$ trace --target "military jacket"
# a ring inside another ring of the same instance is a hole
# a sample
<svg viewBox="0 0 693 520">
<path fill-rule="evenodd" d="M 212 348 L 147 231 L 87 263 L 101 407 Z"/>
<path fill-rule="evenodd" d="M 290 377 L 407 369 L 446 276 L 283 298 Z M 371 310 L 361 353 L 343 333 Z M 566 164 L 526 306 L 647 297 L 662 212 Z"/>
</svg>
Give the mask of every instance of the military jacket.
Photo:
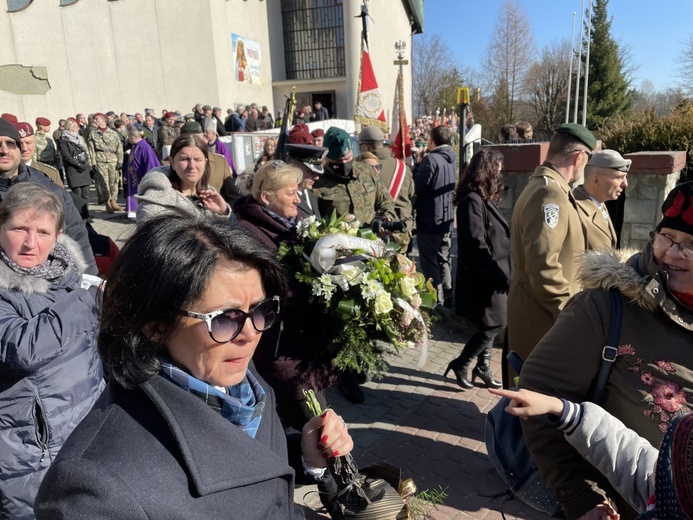
<svg viewBox="0 0 693 520">
<path fill-rule="evenodd" d="M 615 249 L 617 246 L 617 236 L 611 218 L 607 218 L 594 200 L 592 200 L 582 185 L 572 190 L 578 205 L 578 212 L 581 220 L 586 241 L 586 246 L 588 250 L 596 250 Z"/>
<path fill-rule="evenodd" d="M 176 138 L 180 135 L 180 129 L 171 125 L 164 123 L 159 129 L 158 134 L 158 138 L 157 151 L 160 152 L 162 147 L 171 145 Z"/>
<path fill-rule="evenodd" d="M 585 250 L 586 244 L 575 198 L 568 184 L 561 174 L 548 165 L 542 165 L 537 168 L 530 178 L 529 183 L 518 198 L 513 211 L 511 225 L 512 277 L 508 302 L 508 348 L 517 352 L 525 360 L 538 342 L 551 327 L 571 296 L 580 291 L 577 279 L 579 255 Z"/>
<path fill-rule="evenodd" d="M 354 162 L 352 171 L 349 177 L 344 177 L 335 173 L 328 162 L 325 168 L 325 174 L 320 177 L 313 186 L 313 193 L 318 197 L 320 213 L 325 217 L 329 218 L 335 210 L 338 215 L 352 213 L 362 224 L 370 224 L 375 216 L 387 216 L 393 219 L 397 218 L 394 209 L 394 205 L 390 196 L 374 169 L 364 163 Z"/>
<path fill-rule="evenodd" d="M 35 150 L 32 159 L 35 161 L 50 165 L 57 169 L 60 169 L 62 165 L 61 157 L 57 150 L 55 143 L 44 132 L 37 132 L 35 135 Z"/>
<path fill-rule="evenodd" d="M 415 187 L 413 175 L 409 166 L 406 166 L 403 182 L 397 198 L 394 202 L 394 206 L 397 219 L 403 222 L 405 227 L 403 233 L 394 233 L 395 242 L 405 247 L 411 240 L 412 232 L 414 225 L 413 210 L 413 206 L 415 198 Z M 389 187 L 394 176 L 398 160 L 391 156 L 391 151 L 387 148 L 382 148 L 371 151 L 377 156 L 382 168 L 380 172 L 380 178 L 386 191 L 389 193 Z"/>
<path fill-rule="evenodd" d="M 87 149 L 91 165 L 99 163 L 111 163 L 122 164 L 123 160 L 123 150 L 121 137 L 116 131 L 106 128 L 105 131 L 95 130 L 90 133 L 87 142 Z"/>
</svg>

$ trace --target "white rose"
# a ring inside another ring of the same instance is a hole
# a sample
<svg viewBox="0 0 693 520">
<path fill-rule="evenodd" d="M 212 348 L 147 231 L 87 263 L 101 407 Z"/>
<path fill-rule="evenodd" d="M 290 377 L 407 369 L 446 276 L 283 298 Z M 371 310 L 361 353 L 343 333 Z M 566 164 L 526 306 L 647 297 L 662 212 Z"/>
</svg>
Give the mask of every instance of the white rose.
<svg viewBox="0 0 693 520">
<path fill-rule="evenodd" d="M 390 312 L 393 308 L 392 301 L 389 294 L 385 291 L 381 291 L 376 295 L 374 305 L 374 310 L 376 314 L 385 314 Z"/>
<path fill-rule="evenodd" d="M 409 298 L 417 294 L 416 284 L 414 278 L 409 276 L 400 279 L 399 286 L 401 291 L 405 296 Z"/>
</svg>

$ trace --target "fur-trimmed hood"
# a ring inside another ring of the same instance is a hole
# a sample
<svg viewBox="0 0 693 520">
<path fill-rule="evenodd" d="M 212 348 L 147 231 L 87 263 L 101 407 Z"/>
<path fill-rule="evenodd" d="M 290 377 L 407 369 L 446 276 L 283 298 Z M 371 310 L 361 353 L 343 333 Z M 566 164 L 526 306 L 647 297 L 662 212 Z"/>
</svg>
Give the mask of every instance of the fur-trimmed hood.
<svg viewBox="0 0 693 520">
<path fill-rule="evenodd" d="M 626 249 L 614 251 L 588 251 L 582 256 L 578 278 L 584 290 L 601 288 L 607 290 L 615 288 L 628 299 L 649 312 L 653 312 L 660 307 L 669 314 L 678 303 L 668 295 L 666 290 L 667 274 L 659 269 L 655 261 L 651 245 L 647 244 L 641 253 L 631 249 Z"/>
<path fill-rule="evenodd" d="M 52 284 L 47 280 L 17 273 L 11 269 L 5 262 L 0 261 L 0 290 L 17 291 L 26 294 L 46 293 L 51 288 Z M 85 260 L 80 247 L 78 243 L 63 232 L 58 239 L 58 243 L 65 247 L 68 253 L 72 258 L 77 270 L 76 277 L 79 285 L 79 279 L 86 271 L 88 266 Z M 59 284 L 65 284 L 72 277 L 68 273 Z"/>
</svg>

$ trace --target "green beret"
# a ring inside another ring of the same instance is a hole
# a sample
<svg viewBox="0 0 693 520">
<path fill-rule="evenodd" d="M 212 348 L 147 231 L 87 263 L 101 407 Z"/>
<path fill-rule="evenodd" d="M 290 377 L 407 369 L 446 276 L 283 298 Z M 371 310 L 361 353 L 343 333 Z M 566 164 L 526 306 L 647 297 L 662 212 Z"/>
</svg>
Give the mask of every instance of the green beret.
<svg viewBox="0 0 693 520">
<path fill-rule="evenodd" d="M 328 148 L 327 158 L 335 160 L 342 158 L 352 149 L 352 145 L 350 135 L 345 130 L 335 127 L 330 127 L 327 131 L 324 136 L 323 146 Z"/>
<path fill-rule="evenodd" d="M 598 141 L 593 134 L 585 127 L 581 125 L 573 123 L 564 123 L 558 127 L 555 133 L 569 134 L 584 143 L 590 150 L 594 150 Z"/>
<path fill-rule="evenodd" d="M 197 134 L 203 132 L 202 127 L 199 122 L 195 121 L 190 121 L 186 123 L 181 127 L 181 134 Z"/>
</svg>

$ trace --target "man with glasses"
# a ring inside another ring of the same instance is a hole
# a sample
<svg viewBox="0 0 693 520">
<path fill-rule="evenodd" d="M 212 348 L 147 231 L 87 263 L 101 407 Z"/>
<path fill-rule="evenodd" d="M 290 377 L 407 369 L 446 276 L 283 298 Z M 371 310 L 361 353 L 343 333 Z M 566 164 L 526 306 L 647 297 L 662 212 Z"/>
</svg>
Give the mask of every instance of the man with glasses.
<svg viewBox="0 0 693 520">
<path fill-rule="evenodd" d="M 85 261 L 88 265 L 87 273 L 96 275 L 98 273 L 93 253 L 89 243 L 86 228 L 67 190 L 60 187 L 49 179 L 44 173 L 24 164 L 21 159 L 21 138 L 17 129 L 9 122 L 4 119 L 0 119 L 0 200 L 2 200 L 9 189 L 18 182 L 34 182 L 40 184 L 59 197 L 63 203 L 65 214 L 64 232 L 71 238 L 78 242 Z"/>
<path fill-rule="evenodd" d="M 617 234 L 605 204 L 608 201 L 616 201 L 628 185 L 627 176 L 632 160 L 624 159 L 616 150 L 603 150 L 594 154 L 589 160 L 585 169 L 584 184 L 572 190 L 578 205 L 578 212 L 583 225 L 587 249 L 594 250 L 615 249 L 617 245 Z"/>
<path fill-rule="evenodd" d="M 505 348 L 516 352 L 525 361 L 538 342 L 553 324 L 570 297 L 579 291 L 577 256 L 587 248 L 580 218 L 577 202 L 569 185 L 580 177 L 597 143 L 593 134 L 581 125 L 568 123 L 560 126 L 552 136 L 545 162 L 536 168 L 527 185 L 518 198 L 512 214 L 511 237 L 513 271 L 508 300 L 508 341 Z M 511 383 L 515 373 L 511 368 L 506 373 L 506 384 Z"/>
</svg>

